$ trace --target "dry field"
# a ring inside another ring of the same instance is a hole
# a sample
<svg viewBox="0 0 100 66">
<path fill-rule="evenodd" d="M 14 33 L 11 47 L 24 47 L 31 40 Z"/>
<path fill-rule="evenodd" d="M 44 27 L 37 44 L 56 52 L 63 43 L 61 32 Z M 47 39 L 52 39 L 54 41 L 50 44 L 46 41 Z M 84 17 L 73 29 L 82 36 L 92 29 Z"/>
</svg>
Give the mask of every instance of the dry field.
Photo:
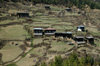
<svg viewBox="0 0 100 66">
<path fill-rule="evenodd" d="M 19 46 L 23 44 L 23 42 L 13 41 L 15 44 L 12 45 L 12 41 L 8 42 L 0 51 L 0 54 L 1 52 L 3 56 L 2 57 L 2 61 L 5 62 L 10 61 L 14 59 L 18 56 L 23 52 L 20 48 Z M 14 45 L 17 43 L 19 45 Z"/>
</svg>

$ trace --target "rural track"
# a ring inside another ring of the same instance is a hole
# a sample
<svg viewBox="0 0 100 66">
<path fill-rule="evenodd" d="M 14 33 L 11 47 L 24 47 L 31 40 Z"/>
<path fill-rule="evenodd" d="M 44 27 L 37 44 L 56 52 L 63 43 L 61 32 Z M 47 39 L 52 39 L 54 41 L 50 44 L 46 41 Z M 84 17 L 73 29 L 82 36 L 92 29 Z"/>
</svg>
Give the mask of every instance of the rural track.
<svg viewBox="0 0 100 66">
<path fill-rule="evenodd" d="M 29 20 L 28 22 L 26 21 L 24 22 L 13 22 L 5 24 L 0 24 L 0 27 L 6 27 L 12 25 L 23 25 L 25 23 L 33 23 L 33 21 L 30 22 Z"/>
</svg>

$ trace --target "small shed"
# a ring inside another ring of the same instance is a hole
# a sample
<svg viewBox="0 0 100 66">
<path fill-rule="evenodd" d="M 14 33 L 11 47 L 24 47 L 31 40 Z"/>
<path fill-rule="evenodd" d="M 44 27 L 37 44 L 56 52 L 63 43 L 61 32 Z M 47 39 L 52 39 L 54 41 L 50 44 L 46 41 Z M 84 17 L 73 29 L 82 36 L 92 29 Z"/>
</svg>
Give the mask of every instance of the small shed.
<svg viewBox="0 0 100 66">
<path fill-rule="evenodd" d="M 83 31 L 84 33 L 85 29 L 85 26 L 83 25 L 81 25 L 77 27 L 78 32 L 79 31 Z"/>
<path fill-rule="evenodd" d="M 44 34 L 47 35 L 54 35 L 54 34 L 56 31 L 56 29 L 54 28 L 48 28 L 44 30 Z"/>
<path fill-rule="evenodd" d="M 55 32 L 55 37 L 62 37 L 62 32 Z"/>
<path fill-rule="evenodd" d="M 65 37 L 63 38 L 67 37 L 67 32 L 62 32 L 62 37 Z"/>
<path fill-rule="evenodd" d="M 85 37 L 81 36 L 76 36 L 75 39 L 76 43 L 79 44 L 85 44 L 86 42 L 85 41 Z"/>
<path fill-rule="evenodd" d="M 33 32 L 34 30 L 34 36 L 43 36 L 43 28 L 34 28 Z"/>
<path fill-rule="evenodd" d="M 50 10 L 51 9 L 50 6 L 45 6 L 46 11 L 47 10 Z"/>
<path fill-rule="evenodd" d="M 69 12 L 73 11 L 72 10 L 71 8 L 66 8 L 65 10 Z"/>
<path fill-rule="evenodd" d="M 69 38 L 72 38 L 72 32 L 62 32 L 62 35 L 65 39 L 65 37 Z"/>
<path fill-rule="evenodd" d="M 29 13 L 27 12 L 17 12 L 17 17 L 29 17 Z"/>
<path fill-rule="evenodd" d="M 87 42 L 87 43 L 94 44 L 94 37 L 90 36 L 88 36 L 87 38 L 86 36 Z"/>
<path fill-rule="evenodd" d="M 72 32 L 67 32 L 67 36 L 68 38 L 72 38 L 73 34 Z"/>
<path fill-rule="evenodd" d="M 56 32 L 55 35 L 55 37 L 63 37 L 66 38 L 64 37 L 72 38 L 72 32 Z"/>
</svg>

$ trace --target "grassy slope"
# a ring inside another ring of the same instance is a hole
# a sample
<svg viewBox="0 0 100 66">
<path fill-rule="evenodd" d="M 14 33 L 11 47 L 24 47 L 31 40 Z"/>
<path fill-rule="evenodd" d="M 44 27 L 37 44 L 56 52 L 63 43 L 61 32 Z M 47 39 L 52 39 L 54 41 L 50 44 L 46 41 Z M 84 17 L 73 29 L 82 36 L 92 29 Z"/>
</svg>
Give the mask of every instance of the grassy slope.
<svg viewBox="0 0 100 66">
<path fill-rule="evenodd" d="M 19 25 L 13 25 L 15 26 L 10 26 L 5 28 L 1 28 L 0 33 L 0 39 L 13 40 L 24 40 L 26 36 L 27 38 L 28 36 L 27 32 L 23 29 L 23 26 Z"/>
<path fill-rule="evenodd" d="M 22 53 L 22 50 L 19 48 L 19 45 L 17 46 L 16 45 L 11 45 L 11 43 L 8 43 L 3 47 L 3 49 L 0 50 L 0 53 L 2 53 L 4 55 L 2 56 L 2 61 L 7 62 L 7 61 L 10 61 L 16 58 L 18 55 Z M 19 44 L 19 43 L 18 44 Z"/>
</svg>

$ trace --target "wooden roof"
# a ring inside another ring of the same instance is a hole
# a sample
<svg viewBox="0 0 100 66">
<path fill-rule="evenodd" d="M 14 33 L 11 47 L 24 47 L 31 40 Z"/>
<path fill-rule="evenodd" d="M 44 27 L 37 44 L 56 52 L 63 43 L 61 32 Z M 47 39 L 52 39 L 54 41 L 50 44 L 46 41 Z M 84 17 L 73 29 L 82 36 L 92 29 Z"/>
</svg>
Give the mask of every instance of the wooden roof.
<svg viewBox="0 0 100 66">
<path fill-rule="evenodd" d="M 74 38 L 86 38 L 83 36 L 77 36 Z"/>
<path fill-rule="evenodd" d="M 57 30 L 54 28 L 46 28 L 48 29 L 44 29 L 47 30 Z"/>
</svg>

